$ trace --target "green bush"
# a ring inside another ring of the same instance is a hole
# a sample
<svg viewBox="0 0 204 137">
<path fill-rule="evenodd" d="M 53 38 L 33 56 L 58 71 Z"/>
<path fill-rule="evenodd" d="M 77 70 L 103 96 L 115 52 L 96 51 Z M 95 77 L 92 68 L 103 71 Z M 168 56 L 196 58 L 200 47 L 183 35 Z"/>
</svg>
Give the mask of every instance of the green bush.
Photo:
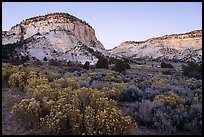
<svg viewBox="0 0 204 137">
<path fill-rule="evenodd" d="M 106 58 L 100 57 L 99 56 L 97 63 L 96 64 L 96 68 L 108 68 L 109 64 L 108 66 L 108 62 Z"/>
<path fill-rule="evenodd" d="M 202 62 L 200 65 L 196 63 L 192 62 L 188 63 L 188 65 L 182 65 L 182 69 L 183 73 L 182 72 L 183 75 L 189 77 L 187 78 L 191 78 L 202 79 Z"/>
<path fill-rule="evenodd" d="M 163 62 L 161 64 L 161 68 L 174 68 L 171 64 Z"/>
<path fill-rule="evenodd" d="M 90 66 L 90 64 L 87 60 L 83 66 L 83 69 L 89 70 Z"/>
<path fill-rule="evenodd" d="M 130 67 L 128 63 L 122 60 L 119 60 L 119 58 L 116 62 L 114 67 L 113 70 L 120 72 L 120 73 L 126 70 L 127 69 L 131 68 Z"/>
<path fill-rule="evenodd" d="M 47 61 L 47 57 L 44 57 L 43 60 L 46 61 Z"/>
</svg>

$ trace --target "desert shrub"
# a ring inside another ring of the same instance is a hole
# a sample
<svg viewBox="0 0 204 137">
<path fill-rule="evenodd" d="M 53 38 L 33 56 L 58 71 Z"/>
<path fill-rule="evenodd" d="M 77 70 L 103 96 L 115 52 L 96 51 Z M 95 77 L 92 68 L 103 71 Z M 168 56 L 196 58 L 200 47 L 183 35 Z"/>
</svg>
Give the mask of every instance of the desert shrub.
<svg viewBox="0 0 204 137">
<path fill-rule="evenodd" d="M 157 89 L 149 87 L 147 87 L 143 92 L 142 90 L 142 94 L 141 98 L 144 99 L 148 99 L 152 101 L 153 101 L 155 96 L 156 96 L 162 92 L 162 93 L 165 91 Z"/>
<path fill-rule="evenodd" d="M 107 77 L 107 81 L 115 82 L 119 82 L 119 79 L 114 75 L 110 75 Z"/>
<path fill-rule="evenodd" d="M 196 71 L 191 71 L 193 72 L 189 72 L 187 76 L 187 77 L 192 78 L 198 79 L 202 79 L 202 74 Z"/>
<path fill-rule="evenodd" d="M 57 84 L 59 84 L 59 87 L 63 88 L 67 88 L 69 85 L 68 86 L 68 81 L 66 79 L 62 78 L 58 79 L 57 79 L 52 82 L 52 83 Z"/>
<path fill-rule="evenodd" d="M 103 87 L 103 91 L 105 95 L 105 97 L 108 97 L 110 99 L 118 100 L 120 93 L 114 90 L 110 89 L 104 89 Z"/>
<path fill-rule="evenodd" d="M 134 107 L 132 114 L 133 116 L 137 121 L 139 125 L 144 126 L 151 128 L 153 126 L 154 122 L 154 114 L 156 110 L 162 107 L 165 107 L 162 105 L 164 104 L 158 101 L 154 101 L 152 102 L 149 100 L 142 100 L 141 102 L 137 102 Z"/>
<path fill-rule="evenodd" d="M 24 99 L 19 102 L 21 103 L 16 104 L 16 102 L 12 108 L 11 115 L 15 117 L 16 119 L 21 121 L 24 122 L 31 122 L 31 124 L 35 125 L 35 126 L 40 124 L 40 118 L 42 115 L 42 107 L 40 106 L 40 102 L 36 100 L 33 98 L 29 99 Z"/>
<path fill-rule="evenodd" d="M 81 80 L 90 81 L 91 79 L 88 74 L 89 73 L 82 73 L 80 77 Z"/>
<path fill-rule="evenodd" d="M 9 78 L 9 79 L 8 83 L 10 88 L 15 88 L 15 87 L 23 89 L 26 85 L 27 84 L 26 73 L 24 72 L 19 72 L 12 74 Z"/>
<path fill-rule="evenodd" d="M 67 68 L 65 69 L 69 72 L 73 72 L 72 73 L 76 71 L 78 71 L 78 72 L 82 70 L 80 67 L 74 66 L 70 66 Z"/>
<path fill-rule="evenodd" d="M 189 79 L 185 82 L 189 81 L 188 82 L 188 88 L 190 88 L 192 90 L 202 87 L 202 80 L 197 80 L 193 78 Z"/>
<path fill-rule="evenodd" d="M 179 96 L 173 92 L 169 92 L 168 95 L 162 95 L 160 94 L 155 97 L 155 101 L 156 100 L 163 102 L 163 103 L 172 107 L 184 107 L 184 103 L 185 103 L 184 99 L 180 96 Z"/>
<path fill-rule="evenodd" d="M 82 68 L 83 68 L 83 64 L 79 63 L 81 62 L 76 62 L 75 65 L 75 67 Z"/>
<path fill-rule="evenodd" d="M 86 88 L 90 87 L 89 81 L 83 80 L 78 80 L 78 82 L 81 88 L 84 87 L 88 87 Z"/>
<path fill-rule="evenodd" d="M 83 66 L 83 69 L 89 70 L 90 66 L 90 64 L 87 60 Z"/>
<path fill-rule="evenodd" d="M 162 74 L 166 75 L 170 75 L 174 74 L 174 71 L 173 71 L 169 69 L 167 70 L 162 71 Z"/>
<path fill-rule="evenodd" d="M 26 86 L 27 89 L 34 89 L 35 88 L 39 85 L 44 84 L 48 84 L 48 80 L 47 77 L 46 77 L 37 71 L 31 71 L 28 75 L 27 82 L 28 84 Z"/>
<path fill-rule="evenodd" d="M 55 102 L 57 104 L 51 107 L 50 115 L 46 115 L 45 118 L 41 118 L 42 124 L 43 125 L 53 131 L 57 132 L 61 129 L 66 129 L 71 128 L 74 135 L 75 134 L 123 134 L 126 130 L 129 125 L 130 125 L 131 121 L 130 117 L 125 116 L 127 117 L 122 116 L 122 114 L 119 110 L 115 108 L 116 103 L 113 101 L 106 98 L 103 98 L 104 94 L 94 89 L 83 88 L 77 90 L 75 96 L 72 98 L 76 100 L 74 101 L 69 102 L 69 100 L 65 98 L 64 99 L 62 98 Z M 71 104 L 66 104 L 69 103 Z"/>
<path fill-rule="evenodd" d="M 40 118 L 40 120 L 41 126 L 45 129 L 51 132 L 58 132 L 66 130 L 70 128 L 72 128 L 74 133 L 77 134 L 77 132 L 80 133 L 82 117 L 79 110 L 74 108 L 74 106 L 70 104 L 66 104 L 63 99 L 59 99 L 59 100 L 55 102 L 53 106 L 51 106 L 50 113 L 51 114 L 44 116 L 46 117 Z"/>
<path fill-rule="evenodd" d="M 52 80 L 58 79 L 62 77 L 62 74 L 59 73 L 54 71 L 48 70 L 47 70 L 43 72 L 48 79 L 50 83 L 51 82 L 54 81 Z"/>
<path fill-rule="evenodd" d="M 169 106 L 167 106 L 163 103 L 159 101 L 155 100 L 152 102 L 148 100 L 142 100 L 142 102 L 139 102 L 135 103 L 134 108 L 131 115 L 136 119 L 139 125 L 149 127 L 147 128 L 155 129 L 163 131 L 165 131 L 169 134 L 174 134 L 178 131 L 192 131 L 198 130 L 201 134 L 202 121 L 202 111 L 201 107 L 203 106 L 197 104 L 197 105 L 192 106 L 192 110 L 187 111 L 185 108 L 173 108 Z"/>
<path fill-rule="evenodd" d="M 39 60 L 35 60 L 34 62 L 33 60 L 33 64 L 40 66 L 44 64 Z"/>
<path fill-rule="evenodd" d="M 198 94 L 202 94 L 202 87 L 200 87 L 194 90 L 193 91 L 193 92 Z"/>
<path fill-rule="evenodd" d="M 98 112 L 96 116 L 97 121 L 97 125 L 98 127 L 96 131 L 99 135 L 122 135 L 126 133 L 126 131 L 130 125 L 131 124 L 131 120 L 129 116 L 122 116 L 121 111 L 119 111 L 115 108 L 108 108 L 107 110 L 99 111 Z"/>
<path fill-rule="evenodd" d="M 73 134 L 125 134 L 127 130 L 130 126 L 132 122 L 130 116 L 123 116 L 121 111 L 116 108 L 116 103 L 114 100 L 106 98 L 104 92 L 101 92 L 95 89 L 85 88 L 79 88 L 74 91 L 70 88 L 61 88 L 61 82 L 56 82 L 52 81 L 54 82 L 48 83 L 41 82 L 43 83 L 32 87 L 32 92 L 31 97 L 35 97 L 31 100 L 27 99 L 25 105 L 22 105 L 22 103 L 16 104 L 13 108 L 12 115 L 24 122 L 30 122 L 38 124 L 45 130 L 56 133 L 71 129 Z M 34 106 L 24 111 L 31 102 L 35 102 Z M 29 76 L 33 79 L 35 79 L 36 73 Z M 25 119 L 19 117 L 20 115 L 26 117 Z M 32 110 L 35 108 L 34 112 Z"/>
<path fill-rule="evenodd" d="M 190 84 L 195 82 L 197 80 L 194 78 L 190 78 L 188 79 L 187 79 L 183 82 L 186 84 L 190 85 Z"/>
<path fill-rule="evenodd" d="M 114 72 L 111 70 L 107 70 L 104 72 L 108 75 L 112 75 Z"/>
<path fill-rule="evenodd" d="M 174 68 L 171 64 L 163 62 L 161 64 L 161 68 Z"/>
<path fill-rule="evenodd" d="M 188 63 L 188 65 L 182 65 L 182 69 L 183 73 L 182 72 L 183 75 L 189 77 L 187 78 L 191 78 L 202 79 L 202 62 L 200 65 L 196 63 L 192 62 Z"/>
<path fill-rule="evenodd" d="M 184 108 L 174 109 L 170 108 L 172 107 L 166 106 L 162 106 L 164 107 L 154 108 L 153 111 L 154 112 L 152 118 L 153 116 L 153 125 L 152 123 L 151 128 L 165 131 L 169 134 L 175 134 L 176 132 L 183 123 L 184 120 L 186 119 L 187 113 Z"/>
<path fill-rule="evenodd" d="M 100 57 L 99 56 L 97 63 L 96 64 L 96 68 L 108 68 L 108 62 L 106 58 Z"/>
<path fill-rule="evenodd" d="M 8 83 L 10 75 L 11 75 L 16 72 L 16 70 L 14 66 L 9 64 L 3 63 L 2 66 L 2 85 L 6 87 L 8 86 Z"/>
<path fill-rule="evenodd" d="M 53 83 L 61 85 L 59 87 L 63 88 L 67 88 L 68 87 L 72 89 L 78 89 L 79 88 L 79 84 L 73 79 L 70 77 L 66 77 L 68 78 L 62 78 L 54 80 Z"/>
<path fill-rule="evenodd" d="M 191 105 L 191 107 L 189 111 L 188 120 L 187 118 L 184 125 L 183 123 L 183 128 L 188 131 L 191 131 L 192 134 L 202 135 L 202 104 L 194 104 L 196 105 Z"/>
<path fill-rule="evenodd" d="M 48 64 L 52 66 L 65 66 L 67 65 L 59 61 L 51 59 L 52 60 L 49 60 Z"/>
<path fill-rule="evenodd" d="M 11 58 L 10 60 L 9 58 L 9 63 L 13 65 L 17 65 L 15 66 L 19 65 L 24 64 L 24 61 L 17 58 Z"/>
<path fill-rule="evenodd" d="M 194 96 L 192 100 L 192 104 L 201 104 L 202 102 L 202 97 L 196 96 Z"/>
<path fill-rule="evenodd" d="M 127 83 L 112 83 L 112 89 L 118 91 L 119 92 L 128 87 Z"/>
<path fill-rule="evenodd" d="M 160 79 L 155 81 L 152 83 L 152 87 L 153 86 L 157 88 L 163 88 L 168 87 L 168 83 L 163 79 Z"/>
<path fill-rule="evenodd" d="M 59 87 L 58 89 L 56 88 L 51 88 L 51 85 L 49 85 L 44 83 L 39 85 L 38 85 L 31 89 L 27 89 L 27 92 L 28 96 L 32 97 L 38 100 L 42 100 L 45 96 L 46 97 L 50 99 L 55 100 L 59 98 L 59 94 L 60 93 L 55 91 L 57 90 L 59 91 Z M 59 84 L 58 86 L 60 87 Z"/>
<path fill-rule="evenodd" d="M 142 95 L 142 91 L 137 87 L 135 86 L 128 86 L 128 87 L 122 90 L 119 96 L 119 100 L 122 101 L 131 101 L 129 102 L 134 101 L 141 99 Z"/>
<path fill-rule="evenodd" d="M 33 70 L 32 69 L 28 67 L 24 67 L 23 65 L 14 66 L 14 65 L 7 64 L 3 64 L 2 69 L 2 78 L 3 86 L 5 86 L 24 88 L 27 84 L 27 80 L 29 72 Z"/>
<path fill-rule="evenodd" d="M 90 88 L 93 88 L 98 90 L 102 90 L 103 88 L 109 86 L 107 85 L 110 85 L 105 82 L 97 81 L 93 81 L 91 85 L 90 84 Z"/>
</svg>

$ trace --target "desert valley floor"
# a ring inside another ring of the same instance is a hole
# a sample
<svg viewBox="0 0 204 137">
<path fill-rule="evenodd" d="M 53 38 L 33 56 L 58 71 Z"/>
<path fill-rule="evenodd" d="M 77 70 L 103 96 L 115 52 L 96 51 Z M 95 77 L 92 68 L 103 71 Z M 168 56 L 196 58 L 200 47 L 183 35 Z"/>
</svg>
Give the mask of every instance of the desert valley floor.
<svg viewBox="0 0 204 137">
<path fill-rule="evenodd" d="M 121 73 L 108 69 L 92 69 L 86 70 L 79 67 L 55 66 L 46 63 L 40 64 L 33 64 L 31 63 L 26 66 L 21 65 L 16 67 L 3 64 L 3 75 L 9 71 L 26 72 L 30 72 L 34 70 L 39 73 L 43 74 L 48 80 L 50 82 L 61 79 L 62 81 L 68 77 L 75 81 L 80 86 L 76 89 L 88 88 L 95 89 L 103 93 L 107 98 L 115 101 L 117 109 L 121 110 L 123 116 L 130 116 L 131 120 L 135 122 L 136 126 L 132 125 L 125 134 L 138 135 L 178 134 L 202 134 L 202 80 L 197 80 L 193 78 L 188 78 L 182 75 L 181 63 L 172 63 L 175 68 L 160 68 L 160 62 L 149 62 L 143 65 L 130 64 L 131 68 Z M 10 88 L 3 82 L 2 95 L 2 135 L 9 135 L 13 134 L 18 135 L 26 135 L 31 134 L 35 135 L 46 134 L 74 134 L 68 130 L 64 133 L 62 132 L 58 133 L 48 132 L 38 128 L 38 126 L 34 126 L 28 122 L 22 123 L 14 118 L 11 114 L 12 107 L 15 103 L 19 103 L 23 99 L 32 98 L 39 99 L 42 94 L 38 95 L 30 93 L 26 88 L 22 89 L 16 88 Z M 65 82 L 65 85 L 61 84 L 61 86 L 67 86 Z M 68 82 L 68 87 L 70 86 Z"/>
</svg>

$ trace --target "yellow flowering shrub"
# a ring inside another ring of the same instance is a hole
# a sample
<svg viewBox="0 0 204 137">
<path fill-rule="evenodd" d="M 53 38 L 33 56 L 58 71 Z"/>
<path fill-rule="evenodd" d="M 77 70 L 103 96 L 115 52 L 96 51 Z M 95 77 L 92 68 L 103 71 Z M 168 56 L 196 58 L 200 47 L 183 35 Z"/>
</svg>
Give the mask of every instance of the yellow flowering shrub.
<svg viewBox="0 0 204 137">
<path fill-rule="evenodd" d="M 82 73 L 80 77 L 81 80 L 90 81 L 91 79 L 87 73 Z"/>
<path fill-rule="evenodd" d="M 113 99 L 117 100 L 120 94 L 120 93 L 112 89 L 105 89 L 107 90 L 103 90 L 103 91 L 105 95 L 105 97 L 108 97 L 109 99 Z"/>
<path fill-rule="evenodd" d="M 78 83 L 72 78 L 66 78 L 68 84 L 71 89 L 78 89 L 80 87 L 79 83 Z"/>
<path fill-rule="evenodd" d="M 198 88 L 194 90 L 193 91 L 193 92 L 198 94 L 202 94 L 202 87 Z"/>
<path fill-rule="evenodd" d="M 28 74 L 27 83 L 28 83 L 26 87 L 26 88 L 31 89 L 33 89 L 42 84 L 48 84 L 48 79 L 40 73 L 36 71 L 32 71 Z"/>
<path fill-rule="evenodd" d="M 123 116 L 120 110 L 116 106 L 116 102 L 113 100 L 107 97 L 107 93 L 95 89 L 87 88 L 80 88 L 77 82 L 71 78 L 60 79 L 52 82 L 48 82 L 48 79 L 38 72 L 36 71 L 31 71 L 28 75 L 28 80 L 27 78 L 28 86 L 27 84 L 28 95 L 33 99 L 26 99 L 22 100 L 19 104 L 15 104 L 12 109 L 12 115 L 18 119 L 24 122 L 31 122 L 36 125 L 40 125 L 43 129 L 52 132 L 60 132 L 68 130 L 71 130 L 73 134 L 124 134 L 128 128 L 132 124 L 129 116 Z"/>
<path fill-rule="evenodd" d="M 40 106 L 40 102 L 36 100 L 33 98 L 29 99 L 25 99 L 21 100 L 21 102 L 17 104 L 15 103 L 13 107 L 12 108 L 11 115 L 15 117 L 16 119 L 24 122 L 28 122 L 28 121 L 35 125 L 39 125 L 40 121 L 40 118 L 42 114 L 42 108 Z"/>
<path fill-rule="evenodd" d="M 81 115 L 79 110 L 74 108 L 73 105 L 69 104 L 66 103 L 65 99 L 62 98 L 58 100 L 51 106 L 50 113 L 50 114 L 45 116 L 44 118 L 40 118 L 41 126 L 45 128 L 47 127 L 48 132 L 49 131 L 56 132 L 63 131 L 69 128 L 71 128 L 76 132 L 80 131 L 81 127 L 80 128 L 82 121 L 81 123 L 82 117 L 82 115 Z"/>
<path fill-rule="evenodd" d="M 113 71 L 111 70 L 106 70 L 105 74 L 106 73 L 108 75 L 114 74 L 113 73 Z"/>
<path fill-rule="evenodd" d="M 89 106 L 87 107 L 86 107 L 84 116 L 85 130 L 87 135 L 92 135 L 98 133 L 95 131 L 96 125 L 95 116 L 95 112 L 93 108 Z"/>
<path fill-rule="evenodd" d="M 185 101 L 183 98 L 184 97 L 179 96 L 173 92 L 169 92 L 168 95 L 162 95 L 160 94 L 155 97 L 155 101 L 156 100 L 160 101 L 167 105 L 174 107 L 184 107 Z"/>
<path fill-rule="evenodd" d="M 194 78 L 190 78 L 186 80 L 185 83 L 188 84 L 195 82 L 197 80 Z"/>
<path fill-rule="evenodd" d="M 33 89 L 29 89 L 27 92 L 27 94 L 31 97 L 33 97 L 37 99 L 37 100 L 41 100 L 45 97 L 49 100 L 57 100 L 61 98 L 66 98 L 70 100 L 71 102 L 71 100 L 76 93 L 75 93 L 70 89 L 72 88 L 62 88 L 58 85 L 55 84 L 55 85 L 52 83 L 48 83 L 50 84 L 43 84 L 36 86 L 37 87 Z"/>
<path fill-rule="evenodd" d="M 107 80 L 112 81 L 117 81 L 119 79 L 117 77 L 113 76 L 109 76 L 107 79 Z"/>
<path fill-rule="evenodd" d="M 13 88 L 14 87 L 18 87 L 23 89 L 26 85 L 27 84 L 26 77 L 26 73 L 24 72 L 16 72 L 18 73 L 13 73 L 15 74 L 10 75 L 8 83 L 9 85 L 9 87 Z"/>
<path fill-rule="evenodd" d="M 62 78 L 58 79 L 57 79 L 52 82 L 58 84 L 60 84 L 58 85 L 62 88 L 64 88 L 68 87 L 68 81 L 66 79 Z"/>
<path fill-rule="evenodd" d="M 65 78 L 62 78 L 54 80 L 52 83 L 57 84 L 62 88 L 67 88 L 68 87 L 72 89 L 78 89 L 80 87 L 79 83 L 76 82 L 73 78 L 69 77 Z"/>
<path fill-rule="evenodd" d="M 152 79 L 148 79 L 143 81 L 140 83 L 146 85 L 150 85 L 155 81 Z"/>
<path fill-rule="evenodd" d="M 122 116 L 122 115 L 121 111 L 116 109 L 117 108 L 109 108 L 97 112 L 96 119 L 96 123 L 97 123 L 96 127 L 97 127 L 96 133 L 100 135 L 121 135 L 125 134 L 126 131 L 130 125 L 132 121 L 131 120 L 130 116 Z"/>
<path fill-rule="evenodd" d="M 22 65 L 17 66 L 11 65 L 7 63 L 3 63 L 2 68 L 2 81 L 4 85 L 2 86 L 6 86 L 10 85 L 10 87 L 18 87 L 23 88 L 27 83 L 27 81 L 26 81 L 28 77 L 29 72 L 33 70 L 33 69 L 29 67 L 25 67 Z M 9 82 L 10 80 L 10 84 Z"/>
<path fill-rule="evenodd" d="M 86 107 L 87 106 L 93 106 L 91 107 L 96 108 L 96 100 L 100 98 L 104 97 L 104 93 L 99 91 L 95 89 L 88 88 L 82 87 L 84 88 L 81 88 L 77 90 L 76 89 L 77 97 L 79 102 L 80 106 L 77 107 L 84 110 Z"/>
<path fill-rule="evenodd" d="M 166 87 L 167 87 L 168 83 L 164 80 L 162 79 L 158 79 L 160 80 L 156 80 L 156 81 L 152 83 L 153 86 L 161 88 Z"/>
<path fill-rule="evenodd" d="M 11 75 L 17 72 L 15 68 L 15 66 L 5 63 L 3 63 L 2 66 L 2 80 L 3 86 L 8 86 L 8 83 L 10 75 Z"/>
<path fill-rule="evenodd" d="M 48 98 L 53 100 L 58 99 L 58 93 L 57 93 L 55 88 L 50 88 L 50 85 L 46 84 L 39 84 L 41 85 L 36 85 L 36 87 L 32 89 L 28 89 L 27 92 L 27 94 L 31 97 L 33 97 L 37 99 L 37 100 L 41 100 L 45 97 L 49 97 Z"/>
<path fill-rule="evenodd" d="M 129 86 L 125 83 L 112 83 L 112 89 L 116 91 L 121 91 L 123 89 L 127 88 Z"/>
</svg>

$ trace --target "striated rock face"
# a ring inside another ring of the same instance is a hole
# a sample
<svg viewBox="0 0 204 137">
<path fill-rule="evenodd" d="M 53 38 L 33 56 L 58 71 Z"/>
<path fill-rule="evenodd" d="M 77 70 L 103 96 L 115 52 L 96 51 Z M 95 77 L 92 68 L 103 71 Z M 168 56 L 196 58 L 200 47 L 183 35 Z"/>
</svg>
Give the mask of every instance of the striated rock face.
<svg viewBox="0 0 204 137">
<path fill-rule="evenodd" d="M 100 52 L 106 52 L 104 46 L 96 38 L 94 29 L 87 23 L 73 16 L 66 13 L 53 13 L 42 16 L 39 16 L 27 19 L 22 21 L 18 24 L 14 26 L 8 31 L 2 33 L 2 45 L 18 43 L 19 42 L 25 41 L 29 39 L 29 42 L 24 43 L 24 47 L 27 47 L 26 50 L 18 50 L 23 55 L 28 55 L 31 57 L 35 57 L 42 61 L 45 56 L 49 59 L 72 60 L 72 61 L 76 60 L 84 62 L 84 60 L 90 61 L 91 63 L 95 63 L 98 58 L 91 56 L 91 54 L 80 49 L 81 45 L 85 45 L 88 47 Z M 74 57 L 73 53 L 76 55 Z"/>
<path fill-rule="evenodd" d="M 191 32 L 180 34 L 167 35 L 155 38 L 152 38 L 145 41 L 138 41 L 140 42 L 132 41 L 127 41 L 122 43 L 118 46 L 108 52 L 113 56 L 122 57 L 127 57 L 140 59 L 159 60 L 163 60 L 163 59 L 167 60 L 171 60 L 187 62 L 189 61 L 200 62 L 202 61 L 202 30 L 196 30 Z"/>
</svg>

